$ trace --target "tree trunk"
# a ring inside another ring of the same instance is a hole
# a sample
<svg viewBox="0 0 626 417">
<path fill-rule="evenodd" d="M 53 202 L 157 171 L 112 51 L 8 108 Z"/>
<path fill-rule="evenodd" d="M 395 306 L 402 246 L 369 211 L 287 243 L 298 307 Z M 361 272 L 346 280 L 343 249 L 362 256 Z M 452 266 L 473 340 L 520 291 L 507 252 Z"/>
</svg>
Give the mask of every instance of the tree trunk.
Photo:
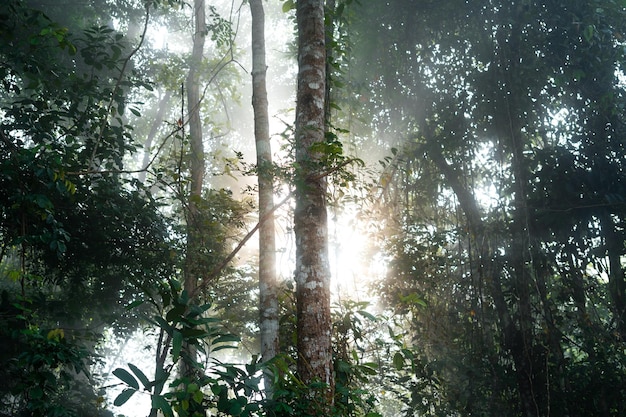
<svg viewBox="0 0 626 417">
<path fill-rule="evenodd" d="M 160 100 L 158 106 L 157 112 L 145 142 L 144 143 L 144 151 L 142 163 L 142 167 L 143 171 L 138 174 L 138 178 L 139 182 L 144 183 L 147 175 L 147 170 L 150 163 L 150 148 L 151 148 L 157 133 L 159 127 L 163 122 L 172 94 L 172 92 L 168 90 Z"/>
<path fill-rule="evenodd" d="M 496 265 L 492 250 L 489 246 L 486 232 L 480 209 L 472 193 L 462 182 L 459 173 L 445 159 L 439 146 L 430 138 L 431 144 L 428 149 L 430 157 L 445 177 L 448 183 L 455 193 L 460 205 L 466 216 L 469 228 L 478 256 L 476 271 L 481 279 L 487 280 L 503 335 L 503 344 L 510 353 L 515 365 L 522 412 L 523 416 L 534 416 L 539 414 L 533 414 L 537 409 L 532 391 L 532 368 L 525 340 L 521 330 L 517 327 L 514 319 L 507 305 L 500 279 L 501 267 Z"/>
<path fill-rule="evenodd" d="M 190 186 L 188 202 L 187 225 L 187 249 L 185 283 L 185 288 L 190 294 L 194 293 L 200 271 L 196 268 L 198 263 L 193 254 L 197 253 L 200 231 L 200 220 L 196 202 L 201 198 L 205 168 L 202 127 L 200 115 L 200 95 L 199 68 L 202 61 L 206 32 L 205 9 L 205 0 L 194 0 L 194 9 L 195 31 L 193 37 L 193 47 L 189 71 L 186 81 L 187 98 L 189 119 L 190 165 Z"/>
<path fill-rule="evenodd" d="M 199 260 L 199 255 L 202 244 L 202 220 L 196 203 L 201 199 L 205 167 L 202 127 L 200 115 L 200 93 L 199 70 L 202 60 L 206 34 L 207 32 L 204 0 L 194 0 L 194 13 L 193 17 L 195 22 L 193 40 L 193 46 L 189 72 L 186 81 L 188 112 L 189 116 L 190 168 L 190 187 L 187 205 L 187 249 L 185 263 L 184 290 L 189 294 L 195 294 L 199 279 L 205 271 L 200 270 L 202 264 Z M 191 375 L 194 371 L 192 367 L 197 355 L 194 346 L 187 345 L 183 347 L 188 359 L 181 362 L 181 375 Z"/>
<path fill-rule="evenodd" d="M 299 64 L 296 115 L 296 160 L 299 171 L 296 181 L 296 206 L 294 216 L 296 243 L 296 279 L 298 374 L 303 383 L 321 382 L 327 384 L 322 395 L 317 395 L 319 412 L 328 414 L 332 406 L 334 386 L 332 363 L 330 302 L 330 274 L 328 256 L 328 240 L 326 202 L 326 180 L 321 173 L 324 169 L 320 165 L 320 153 L 310 151 L 313 144 L 324 142 L 325 122 L 326 60 L 324 14 L 323 0 L 298 0 L 297 5 L 298 49 L 298 60 Z"/>
<path fill-rule="evenodd" d="M 258 177 L 259 209 L 259 319 L 261 350 L 262 361 L 267 361 L 275 357 L 279 349 L 279 320 L 277 288 L 274 214 L 272 159 L 269 128 L 268 103 L 266 85 L 266 71 L 264 21 L 264 12 L 262 0 L 249 0 L 252 18 L 252 103 L 254 111 L 254 122 Z M 270 375 L 266 375 L 265 382 L 266 395 L 271 399 L 272 391 Z"/>
<path fill-rule="evenodd" d="M 600 211 L 599 216 L 602 229 L 609 265 L 608 275 L 609 281 L 609 293 L 613 309 L 613 315 L 616 326 L 617 333 L 621 341 L 626 341 L 626 280 L 621 260 L 624 252 L 624 238 L 618 231 L 611 215 L 608 211 Z"/>
</svg>

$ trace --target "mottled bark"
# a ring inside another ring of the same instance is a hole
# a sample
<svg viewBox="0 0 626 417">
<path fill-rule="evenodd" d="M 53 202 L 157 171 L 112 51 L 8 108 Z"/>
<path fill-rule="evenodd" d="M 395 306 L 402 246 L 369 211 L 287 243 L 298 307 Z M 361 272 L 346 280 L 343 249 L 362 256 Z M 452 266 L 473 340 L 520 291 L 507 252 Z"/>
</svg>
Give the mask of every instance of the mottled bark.
<svg viewBox="0 0 626 417">
<path fill-rule="evenodd" d="M 254 111 L 254 122 L 258 177 L 259 199 L 259 306 L 259 318 L 261 353 L 262 360 L 267 361 L 275 357 L 279 349 L 279 323 L 276 268 L 275 237 L 272 161 L 269 127 L 268 104 L 266 85 L 266 72 L 264 14 L 262 0 L 249 0 L 252 18 L 252 103 Z M 268 375 L 265 379 L 266 394 L 270 398 L 272 393 L 271 379 Z"/>
<path fill-rule="evenodd" d="M 325 122 L 326 60 L 324 14 L 323 0 L 298 0 L 297 5 L 298 47 L 298 77 L 296 119 L 296 160 L 299 170 L 296 180 L 296 206 L 294 217 L 296 240 L 296 279 L 298 350 L 297 374 L 306 385 L 318 380 L 328 385 L 323 395 L 317 397 L 320 407 L 328 412 L 332 405 L 334 383 L 332 363 L 330 302 L 330 274 L 328 256 L 328 239 L 326 201 L 326 179 L 321 174 L 320 155 L 310 151 L 312 145 L 324 141 Z"/>
</svg>

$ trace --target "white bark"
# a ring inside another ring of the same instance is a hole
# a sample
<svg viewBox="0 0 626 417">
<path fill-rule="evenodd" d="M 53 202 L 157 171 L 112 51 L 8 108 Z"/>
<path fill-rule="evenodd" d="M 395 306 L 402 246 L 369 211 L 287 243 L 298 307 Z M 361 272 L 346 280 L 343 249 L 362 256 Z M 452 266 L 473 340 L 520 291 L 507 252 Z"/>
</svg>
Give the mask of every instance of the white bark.
<svg viewBox="0 0 626 417">
<path fill-rule="evenodd" d="M 267 361 L 275 357 L 279 349 L 279 323 L 277 289 L 276 267 L 273 187 L 272 162 L 269 128 L 268 103 L 266 85 L 266 73 L 264 12 L 262 0 L 249 0 L 252 18 L 252 80 L 253 86 L 252 103 L 254 111 L 254 122 L 258 175 L 259 197 L 259 298 L 259 317 L 261 352 L 262 360 Z M 271 397 L 271 380 L 269 376 L 265 378 L 266 394 Z"/>
</svg>

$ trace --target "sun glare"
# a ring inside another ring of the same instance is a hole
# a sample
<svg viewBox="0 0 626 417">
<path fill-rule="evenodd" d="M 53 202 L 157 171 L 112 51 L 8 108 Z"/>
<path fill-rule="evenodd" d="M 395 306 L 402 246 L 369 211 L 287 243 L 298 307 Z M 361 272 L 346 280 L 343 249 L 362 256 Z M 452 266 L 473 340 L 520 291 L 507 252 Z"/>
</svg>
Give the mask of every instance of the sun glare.
<svg viewBox="0 0 626 417">
<path fill-rule="evenodd" d="M 369 289 L 369 285 L 382 270 L 383 266 L 381 261 L 371 257 L 370 240 L 365 229 L 364 221 L 360 219 L 358 215 L 359 207 L 352 205 L 347 205 L 342 208 L 341 212 L 331 216 L 329 223 L 329 259 L 332 278 L 331 287 L 334 297 L 349 298 L 358 301 L 366 301 L 372 299 Z"/>
</svg>

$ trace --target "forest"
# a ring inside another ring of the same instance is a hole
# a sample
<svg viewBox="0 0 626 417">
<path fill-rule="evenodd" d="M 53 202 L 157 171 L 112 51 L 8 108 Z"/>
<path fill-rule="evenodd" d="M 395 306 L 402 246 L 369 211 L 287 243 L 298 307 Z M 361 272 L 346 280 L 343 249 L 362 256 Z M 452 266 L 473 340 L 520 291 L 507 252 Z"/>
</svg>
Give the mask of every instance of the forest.
<svg viewBox="0 0 626 417">
<path fill-rule="evenodd" d="M 0 0 L 0 417 L 206 417 L 617 417 L 626 415 L 626 0 Z"/>
</svg>

